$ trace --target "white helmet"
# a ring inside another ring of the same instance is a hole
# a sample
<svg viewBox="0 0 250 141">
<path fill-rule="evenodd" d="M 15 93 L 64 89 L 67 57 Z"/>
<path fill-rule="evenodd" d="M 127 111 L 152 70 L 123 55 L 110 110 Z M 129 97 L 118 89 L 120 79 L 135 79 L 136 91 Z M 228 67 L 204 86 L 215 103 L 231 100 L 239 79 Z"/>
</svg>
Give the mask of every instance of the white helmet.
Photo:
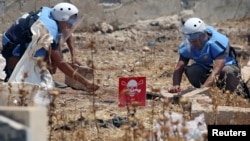
<svg viewBox="0 0 250 141">
<path fill-rule="evenodd" d="M 189 18 L 184 24 L 182 28 L 181 29 L 183 34 L 192 34 L 198 32 L 204 32 L 206 30 L 206 26 L 205 24 L 201 19 L 197 18 Z"/>
<path fill-rule="evenodd" d="M 72 4 L 63 2 L 64 3 L 59 3 L 54 6 L 51 13 L 52 13 L 53 18 L 58 21 L 68 21 L 70 17 L 77 14 L 78 12 L 78 8 Z"/>
</svg>

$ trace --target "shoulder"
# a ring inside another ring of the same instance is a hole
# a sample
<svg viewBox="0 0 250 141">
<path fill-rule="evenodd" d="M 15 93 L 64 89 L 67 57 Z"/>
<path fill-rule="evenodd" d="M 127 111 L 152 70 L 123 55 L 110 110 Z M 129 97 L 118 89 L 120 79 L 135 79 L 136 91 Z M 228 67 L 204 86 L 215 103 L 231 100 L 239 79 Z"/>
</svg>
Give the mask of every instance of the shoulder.
<svg viewBox="0 0 250 141">
<path fill-rule="evenodd" d="M 39 14 L 39 20 L 43 21 L 47 23 L 47 22 L 51 24 L 54 23 L 55 25 L 55 20 L 53 19 L 51 15 L 51 11 L 52 9 L 47 7 L 43 7 L 42 6 L 41 11 Z"/>
<path fill-rule="evenodd" d="M 212 26 L 206 26 L 206 31 L 211 34 L 215 33 L 216 32 L 218 31 Z"/>
<path fill-rule="evenodd" d="M 191 54 L 191 47 L 188 47 L 186 43 L 185 45 L 185 42 L 182 42 L 179 46 L 179 54 L 187 58 L 189 58 Z"/>
<path fill-rule="evenodd" d="M 211 54 L 213 57 L 214 58 L 215 58 L 222 53 L 226 51 L 226 50 L 229 46 L 229 39 L 224 35 L 216 31 L 213 31 L 210 38 L 206 44 L 206 45 L 209 49 Z"/>
<path fill-rule="evenodd" d="M 44 6 L 42 7 L 41 8 L 41 12 L 45 13 L 46 12 L 49 14 L 52 10 L 52 8 Z"/>
<path fill-rule="evenodd" d="M 210 26 L 209 27 L 208 25 L 206 30 L 209 35 L 210 35 L 210 40 L 209 38 L 208 44 L 210 44 L 210 46 L 217 46 L 225 48 L 228 46 L 229 42 L 229 38 L 225 35 L 217 31 L 214 27 Z"/>
<path fill-rule="evenodd" d="M 42 7 L 41 10 L 40 17 L 39 15 L 39 20 L 42 21 L 42 22 L 44 25 L 48 30 L 55 40 L 57 38 L 58 30 L 58 26 L 56 22 L 53 18 L 51 14 L 52 9 L 48 7 Z"/>
</svg>

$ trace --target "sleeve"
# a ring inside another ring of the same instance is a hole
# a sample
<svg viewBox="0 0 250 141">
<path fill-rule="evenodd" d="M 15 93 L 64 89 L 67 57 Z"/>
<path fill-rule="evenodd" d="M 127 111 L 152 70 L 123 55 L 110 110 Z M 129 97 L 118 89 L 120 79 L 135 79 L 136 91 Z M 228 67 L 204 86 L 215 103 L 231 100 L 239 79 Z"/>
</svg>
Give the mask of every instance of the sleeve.
<svg viewBox="0 0 250 141">
<path fill-rule="evenodd" d="M 184 57 L 185 58 L 191 58 L 192 54 L 191 56 L 191 50 L 188 49 L 183 42 L 179 45 L 179 50 L 178 50 L 180 55 Z"/>
<path fill-rule="evenodd" d="M 189 62 L 189 58 L 187 58 L 180 54 L 179 59 L 179 61 L 183 61 L 187 63 Z"/>
</svg>

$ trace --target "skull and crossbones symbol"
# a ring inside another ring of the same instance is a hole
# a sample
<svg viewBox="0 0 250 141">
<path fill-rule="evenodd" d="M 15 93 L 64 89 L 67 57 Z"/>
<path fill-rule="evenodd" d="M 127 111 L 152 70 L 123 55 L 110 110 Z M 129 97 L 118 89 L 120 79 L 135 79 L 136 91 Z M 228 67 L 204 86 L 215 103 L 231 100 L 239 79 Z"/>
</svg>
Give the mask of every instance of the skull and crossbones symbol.
<svg viewBox="0 0 250 141">
<path fill-rule="evenodd" d="M 130 79 L 128 83 L 127 83 L 123 81 L 122 82 L 121 84 L 124 86 L 126 86 L 129 91 L 129 95 L 132 97 L 135 96 L 136 93 L 140 93 L 141 91 L 142 90 L 137 87 L 142 84 L 143 84 L 143 80 L 140 80 L 138 83 L 136 80 L 132 79 L 131 80 Z"/>
</svg>

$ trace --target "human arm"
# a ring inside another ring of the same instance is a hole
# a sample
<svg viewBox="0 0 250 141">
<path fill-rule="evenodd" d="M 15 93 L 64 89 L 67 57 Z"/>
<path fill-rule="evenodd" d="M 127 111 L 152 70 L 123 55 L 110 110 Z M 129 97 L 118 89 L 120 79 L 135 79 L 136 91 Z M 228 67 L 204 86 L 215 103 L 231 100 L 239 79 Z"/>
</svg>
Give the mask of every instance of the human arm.
<svg viewBox="0 0 250 141">
<path fill-rule="evenodd" d="M 77 59 L 74 47 L 73 43 L 74 45 L 74 38 L 71 34 L 66 41 L 67 45 L 69 48 L 71 56 L 72 62 L 73 64 L 82 65 Z"/>
<path fill-rule="evenodd" d="M 87 91 L 95 91 L 100 88 L 99 87 L 99 86 L 92 83 L 79 73 L 72 68 L 69 64 L 62 59 L 61 55 L 59 50 L 51 50 L 51 58 L 53 62 L 54 60 L 54 64 L 66 75 L 76 80 L 82 84 L 87 88 Z"/>
<path fill-rule="evenodd" d="M 225 65 L 227 56 L 228 56 L 230 51 L 230 47 L 228 47 L 223 51 L 225 52 L 223 52 L 216 57 L 214 61 L 213 68 L 211 73 L 207 79 L 201 87 L 210 87 L 214 85 L 215 81 L 217 76 L 220 75 L 220 74 L 222 70 Z"/>
<path fill-rule="evenodd" d="M 214 85 L 216 77 L 219 75 L 225 64 L 226 60 L 225 58 L 219 58 L 214 60 L 214 65 L 211 73 L 205 82 L 201 87 L 210 87 Z"/>
<path fill-rule="evenodd" d="M 169 90 L 170 93 L 177 93 L 181 91 L 182 91 L 180 84 L 181 83 L 182 75 L 184 71 L 184 67 L 187 65 L 188 61 L 186 61 L 179 59 L 179 60 L 174 70 L 173 77 L 173 85 Z"/>
<path fill-rule="evenodd" d="M 73 30 L 72 32 L 72 25 L 68 24 L 65 22 L 59 22 L 59 26 L 62 31 L 62 39 L 60 43 L 59 42 L 60 46 L 65 42 L 63 41 L 65 41 L 69 49 L 71 57 L 71 60 L 73 64 L 82 65 L 77 59 L 75 50 L 74 46 L 75 48 L 74 43 L 74 38 L 72 34 Z"/>
</svg>

